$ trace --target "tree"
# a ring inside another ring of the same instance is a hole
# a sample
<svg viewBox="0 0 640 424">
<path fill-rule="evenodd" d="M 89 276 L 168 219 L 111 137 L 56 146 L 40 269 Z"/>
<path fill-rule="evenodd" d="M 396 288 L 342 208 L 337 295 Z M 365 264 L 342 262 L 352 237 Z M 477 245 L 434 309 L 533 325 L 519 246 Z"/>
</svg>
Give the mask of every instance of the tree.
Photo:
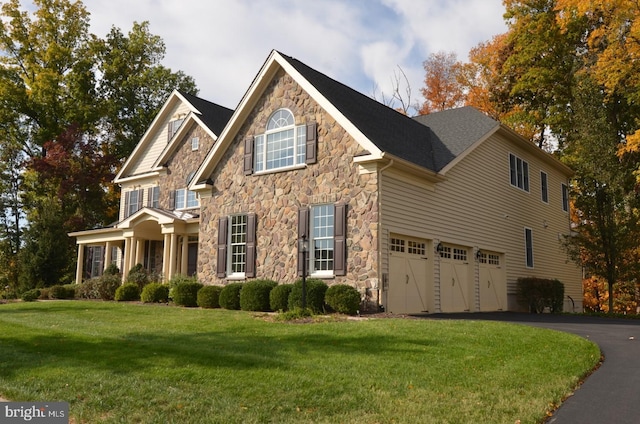
<svg viewBox="0 0 640 424">
<path fill-rule="evenodd" d="M 58 230 L 77 229 L 105 225 L 116 219 L 119 199 L 117 188 L 109 184 L 116 168 L 131 151 L 171 91 L 178 88 L 197 95 L 194 80 L 180 72 L 173 72 L 160 64 L 166 50 L 162 39 L 149 33 L 148 23 L 136 24 L 126 36 L 114 27 L 104 40 L 89 33 L 89 14 L 81 1 L 59 0 L 33 0 L 36 8 L 32 15 L 20 8 L 19 0 L 2 3 L 0 26 L 0 158 L 11 158 L 13 170 L 0 173 L 3 180 L 0 184 L 10 188 L 10 195 L 3 197 L 5 222 L 15 224 L 17 228 L 7 224 L 0 228 L 0 245 L 8 255 L 0 258 L 9 262 L 17 260 L 21 248 L 26 247 L 32 257 L 51 258 L 60 253 L 66 255 L 63 261 L 51 260 L 48 264 L 64 269 L 71 267 L 76 256 L 46 240 L 46 234 L 57 234 Z M 42 282 L 37 272 L 27 272 L 26 267 L 35 266 L 33 261 L 28 260 L 16 268 Z M 61 214 L 59 221 L 50 216 L 51 209 Z M 29 231 L 23 232 L 20 226 L 24 221 L 26 217 Z M 59 251 L 45 253 L 46 248 Z M 51 275 L 58 275 L 56 270 L 51 270 Z"/>
<path fill-rule="evenodd" d="M 425 87 L 420 89 L 425 99 L 419 114 L 426 114 L 462 106 L 464 103 L 465 95 L 464 88 L 462 84 L 462 67 L 455 53 L 438 52 L 432 55 L 423 63 L 426 74 L 425 77 Z"/>
</svg>

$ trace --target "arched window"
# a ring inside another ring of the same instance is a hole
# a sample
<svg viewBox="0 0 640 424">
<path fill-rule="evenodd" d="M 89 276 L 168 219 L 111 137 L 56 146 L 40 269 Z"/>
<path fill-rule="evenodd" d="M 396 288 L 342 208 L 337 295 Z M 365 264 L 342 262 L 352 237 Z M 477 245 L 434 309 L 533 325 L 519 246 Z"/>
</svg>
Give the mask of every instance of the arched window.
<svg viewBox="0 0 640 424">
<path fill-rule="evenodd" d="M 265 133 L 255 137 L 255 153 L 254 164 L 256 172 L 265 171 L 296 166 L 301 165 L 305 163 L 306 146 L 306 125 L 295 126 L 295 120 L 293 115 L 288 109 L 279 109 L 272 114 L 268 120 Z"/>
</svg>

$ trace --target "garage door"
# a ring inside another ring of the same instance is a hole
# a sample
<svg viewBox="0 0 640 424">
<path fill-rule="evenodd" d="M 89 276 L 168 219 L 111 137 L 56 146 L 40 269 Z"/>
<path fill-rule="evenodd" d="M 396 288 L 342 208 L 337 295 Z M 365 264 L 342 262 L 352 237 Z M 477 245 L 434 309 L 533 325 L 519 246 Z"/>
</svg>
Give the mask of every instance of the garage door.
<svg viewBox="0 0 640 424">
<path fill-rule="evenodd" d="M 389 250 L 389 280 L 386 310 L 393 313 L 417 313 L 429 311 L 429 306 L 432 297 L 431 292 L 430 263 L 427 254 L 427 241 L 399 236 L 391 236 Z"/>
<path fill-rule="evenodd" d="M 479 272 L 480 311 L 495 311 L 506 310 L 506 274 L 502 264 L 503 256 L 496 252 L 489 252 L 482 251 L 478 252 Z"/>
<path fill-rule="evenodd" d="M 445 245 L 440 245 L 439 251 L 440 259 L 440 305 L 442 312 L 459 312 L 470 311 L 472 298 L 473 300 L 470 268 L 469 261 L 469 248 L 461 246 Z"/>
</svg>

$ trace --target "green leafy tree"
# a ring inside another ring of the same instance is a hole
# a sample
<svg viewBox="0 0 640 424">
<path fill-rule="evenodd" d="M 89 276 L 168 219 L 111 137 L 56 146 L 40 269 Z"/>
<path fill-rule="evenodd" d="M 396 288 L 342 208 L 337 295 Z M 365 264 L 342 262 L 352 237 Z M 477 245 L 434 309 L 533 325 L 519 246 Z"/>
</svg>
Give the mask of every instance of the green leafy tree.
<svg viewBox="0 0 640 424">
<path fill-rule="evenodd" d="M 61 249 L 46 239 L 46 234 L 105 225 L 117 218 L 119 191 L 110 182 L 119 165 L 131 151 L 171 91 L 178 88 L 197 95 L 193 78 L 160 65 L 166 51 L 162 39 L 149 33 L 148 23 L 135 23 L 127 36 L 114 26 L 104 40 L 89 32 L 90 15 L 81 1 L 59 0 L 34 0 L 35 11 L 31 13 L 22 9 L 19 0 L 9 0 L 2 4 L 0 13 L 0 158 L 11 163 L 12 169 L 0 169 L 1 186 L 5 191 L 2 197 L 3 225 L 0 229 L 0 260 L 26 275 L 19 280 L 33 278 L 33 284 L 50 284 L 35 268 L 34 258 L 52 258 L 61 253 L 62 260 L 49 261 L 49 265 L 58 268 L 49 275 L 65 274 L 77 256 L 68 249 Z M 60 213 L 59 221 L 51 218 L 50 210 Z M 18 276 L 0 276 L 18 282 Z M 28 230 L 20 228 L 26 221 Z M 57 249 L 46 254 L 45 249 Z M 23 247 L 27 252 L 19 254 Z"/>
</svg>

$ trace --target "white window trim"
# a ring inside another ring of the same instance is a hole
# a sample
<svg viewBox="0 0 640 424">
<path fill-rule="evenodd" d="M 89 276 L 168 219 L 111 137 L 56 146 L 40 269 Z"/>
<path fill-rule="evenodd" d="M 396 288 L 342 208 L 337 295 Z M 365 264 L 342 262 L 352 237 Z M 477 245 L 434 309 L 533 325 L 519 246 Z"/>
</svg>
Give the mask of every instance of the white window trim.
<svg viewBox="0 0 640 424">
<path fill-rule="evenodd" d="M 311 206 L 309 216 L 309 247 L 307 268 L 309 272 L 310 277 L 321 278 L 321 279 L 334 278 L 335 276 L 334 270 L 335 266 L 335 233 L 330 237 L 323 237 L 318 239 L 325 240 L 332 239 L 333 253 L 332 266 L 332 270 L 315 270 L 315 256 L 314 243 L 316 239 L 314 236 L 314 209 L 320 207 L 326 206 L 333 207 L 333 221 L 334 223 L 333 228 L 335 228 L 335 207 L 331 204 L 316 204 Z"/>
<path fill-rule="evenodd" d="M 240 214 L 229 216 L 228 222 L 227 241 L 227 262 L 226 266 L 227 270 L 227 280 L 242 280 L 246 279 L 246 254 L 247 256 L 246 245 L 247 245 L 246 240 L 248 227 L 247 226 L 248 223 L 246 214 Z M 244 244 L 245 248 L 245 271 L 241 272 L 233 272 L 232 269 L 233 256 L 232 239 L 233 218 L 240 216 L 245 216 L 245 240 Z"/>
<path fill-rule="evenodd" d="M 194 136 L 194 137 L 191 138 L 191 150 L 194 151 L 198 151 L 199 149 L 199 137 Z"/>
<path fill-rule="evenodd" d="M 284 110 L 291 114 L 294 121 L 292 125 L 269 130 L 265 129 L 265 132 L 254 137 L 253 162 L 254 160 L 254 174 L 257 175 L 281 172 L 304 168 L 306 167 L 305 154 L 299 151 L 299 146 L 306 150 L 306 137 L 304 143 L 299 143 L 300 132 L 303 128 L 306 136 L 306 125 L 295 125 L 295 115 L 289 109 L 281 108 L 271 114 L 268 121 L 279 111 Z M 267 139 L 269 135 L 286 131 L 293 129 L 293 165 L 284 166 L 267 169 L 267 159 L 268 151 L 267 147 L 268 141 Z M 264 169 L 258 170 L 257 144 L 260 137 L 263 144 L 261 163 Z"/>
<path fill-rule="evenodd" d="M 190 191 L 186 188 L 180 189 L 175 189 L 175 210 L 188 210 L 195 209 L 200 207 L 199 199 L 196 192 Z M 189 193 L 195 196 L 195 202 L 196 202 L 195 206 L 190 206 L 188 201 L 189 197 Z M 184 192 L 184 203 L 180 205 L 178 203 L 178 192 Z"/>
</svg>

